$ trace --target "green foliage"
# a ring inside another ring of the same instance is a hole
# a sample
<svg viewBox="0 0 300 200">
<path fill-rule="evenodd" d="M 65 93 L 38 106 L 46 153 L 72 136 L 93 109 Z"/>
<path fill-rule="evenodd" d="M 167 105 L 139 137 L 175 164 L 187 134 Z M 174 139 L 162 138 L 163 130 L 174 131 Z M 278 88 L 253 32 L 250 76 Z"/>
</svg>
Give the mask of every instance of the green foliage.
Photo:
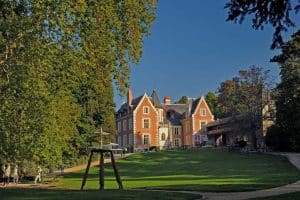
<svg viewBox="0 0 300 200">
<path fill-rule="evenodd" d="M 256 0 L 248 1 L 234 0 L 230 0 L 225 6 L 225 8 L 229 9 L 228 14 L 227 21 L 232 21 L 241 23 L 245 20 L 246 16 L 252 17 L 252 28 L 259 30 L 263 30 L 265 25 L 271 25 L 275 30 L 273 36 L 273 41 L 271 47 L 272 49 L 283 46 L 284 42 L 283 44 L 282 32 L 287 31 L 289 27 L 295 27 L 295 24 L 291 17 L 290 13 L 294 10 L 296 14 L 300 14 L 300 3 L 295 1 L 287 0 Z"/>
<path fill-rule="evenodd" d="M 183 96 L 176 102 L 174 103 L 177 104 L 187 104 L 188 102 L 188 97 L 187 96 Z"/>
<path fill-rule="evenodd" d="M 205 97 L 205 99 L 209 107 L 215 118 L 219 118 L 220 114 L 220 104 L 218 100 L 218 96 L 214 93 L 212 92 L 208 92 Z"/>
<path fill-rule="evenodd" d="M 12 162 L 24 162 L 28 160 L 52 168 L 63 162 L 68 163 L 78 158 L 78 152 L 86 150 L 88 145 L 98 141 L 94 132 L 101 127 L 108 132 L 115 133 L 113 93 L 113 87 L 114 81 L 122 94 L 128 85 L 130 69 L 130 64 L 138 62 L 142 54 L 143 37 L 149 34 L 150 28 L 154 19 L 156 0 L 143 0 L 139 1 L 131 0 L 117 2 L 113 0 L 93 1 L 82 0 L 58 2 L 54 0 L 44 1 L 34 1 L 30 0 L 18 1 L 3 0 L 0 5 L 0 89 L 1 93 L 0 102 L 0 156 Z"/>
<path fill-rule="evenodd" d="M 239 75 L 231 80 L 227 80 L 221 83 L 219 90 L 218 100 L 220 105 L 220 115 L 224 117 L 244 113 L 251 113 L 254 115 L 251 117 L 259 118 L 262 110 L 263 100 L 263 91 L 270 90 L 269 86 L 270 80 L 269 72 L 260 67 L 253 66 L 245 70 L 239 71 Z"/>
<path fill-rule="evenodd" d="M 279 62 L 281 71 L 280 73 L 281 77 L 281 83 L 277 87 L 276 109 L 277 109 L 276 115 L 277 121 L 278 126 L 279 126 L 284 137 L 288 139 L 288 150 L 300 151 L 300 87 L 300 30 L 293 35 L 291 40 L 285 44 L 282 48 L 282 53 L 271 60 L 274 62 Z"/>
</svg>

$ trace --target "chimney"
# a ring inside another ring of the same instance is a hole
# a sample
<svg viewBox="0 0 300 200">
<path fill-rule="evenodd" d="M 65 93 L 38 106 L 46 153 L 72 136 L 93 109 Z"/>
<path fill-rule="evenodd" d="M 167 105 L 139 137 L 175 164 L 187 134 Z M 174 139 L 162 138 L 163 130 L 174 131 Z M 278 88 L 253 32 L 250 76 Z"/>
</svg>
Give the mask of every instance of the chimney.
<svg viewBox="0 0 300 200">
<path fill-rule="evenodd" d="M 128 106 L 131 106 L 132 105 L 133 97 L 134 99 L 133 94 L 131 88 L 128 89 L 127 98 L 127 102 Z"/>
<path fill-rule="evenodd" d="M 164 104 L 167 105 L 171 104 L 171 100 L 170 96 L 165 96 L 164 99 Z"/>
</svg>

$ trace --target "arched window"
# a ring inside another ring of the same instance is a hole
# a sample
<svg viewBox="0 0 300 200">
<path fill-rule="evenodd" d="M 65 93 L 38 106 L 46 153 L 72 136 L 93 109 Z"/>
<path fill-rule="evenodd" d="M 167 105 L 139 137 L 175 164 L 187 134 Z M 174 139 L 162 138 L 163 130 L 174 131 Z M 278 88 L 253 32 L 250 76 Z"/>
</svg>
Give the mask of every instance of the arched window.
<svg viewBox="0 0 300 200">
<path fill-rule="evenodd" d="M 166 140 L 166 136 L 165 133 L 162 133 L 161 136 L 161 140 L 164 141 Z"/>
</svg>

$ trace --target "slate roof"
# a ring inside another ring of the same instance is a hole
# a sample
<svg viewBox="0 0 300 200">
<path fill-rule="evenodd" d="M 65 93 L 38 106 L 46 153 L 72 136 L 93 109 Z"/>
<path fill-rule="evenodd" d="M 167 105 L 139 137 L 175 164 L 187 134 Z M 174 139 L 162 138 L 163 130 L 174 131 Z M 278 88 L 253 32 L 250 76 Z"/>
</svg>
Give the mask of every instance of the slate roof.
<svg viewBox="0 0 300 200">
<path fill-rule="evenodd" d="M 164 106 L 167 114 L 167 120 L 173 125 L 181 125 L 181 120 L 184 118 L 185 114 L 188 110 L 188 104 L 169 104 Z"/>
<path fill-rule="evenodd" d="M 198 99 L 193 100 L 191 107 L 190 115 L 191 114 L 193 114 L 194 113 L 196 108 L 197 108 L 198 105 L 200 100 L 202 99 L 200 98 L 196 98 Z"/>
<path fill-rule="evenodd" d="M 133 99 L 132 103 L 131 107 L 130 105 L 131 110 L 134 110 L 137 106 L 141 100 L 143 96 L 144 95 L 140 96 L 136 98 Z M 121 113 L 128 110 L 128 103 L 124 103 L 117 112 L 117 113 Z"/>
<path fill-rule="evenodd" d="M 151 96 L 151 100 L 153 105 L 155 106 L 153 107 L 162 108 L 162 105 L 155 90 L 153 90 L 153 92 Z"/>
<path fill-rule="evenodd" d="M 207 124 L 206 127 L 210 127 L 214 126 L 221 125 L 229 123 L 233 121 L 244 120 L 242 119 L 247 119 L 249 118 L 249 114 L 247 113 L 241 113 L 243 114 L 239 114 L 237 115 L 224 118 L 218 119 L 214 121 Z"/>
</svg>

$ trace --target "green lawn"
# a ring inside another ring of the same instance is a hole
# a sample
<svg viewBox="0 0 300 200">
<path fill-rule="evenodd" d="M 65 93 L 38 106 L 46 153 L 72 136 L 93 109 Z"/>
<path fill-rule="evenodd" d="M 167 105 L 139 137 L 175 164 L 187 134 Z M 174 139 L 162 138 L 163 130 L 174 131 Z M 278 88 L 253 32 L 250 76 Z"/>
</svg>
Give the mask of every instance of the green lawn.
<svg viewBox="0 0 300 200">
<path fill-rule="evenodd" d="M 116 161 L 124 184 L 125 189 L 136 188 L 151 188 L 185 190 L 214 191 L 246 191 L 270 188 L 294 182 L 300 179 L 300 171 L 290 164 L 285 157 L 269 155 L 249 154 L 242 154 L 212 149 L 205 149 L 201 150 L 173 151 L 164 151 L 152 153 L 136 154 L 121 160 Z M 60 181 L 59 185 L 63 187 L 80 189 L 84 170 L 75 173 L 67 174 Z M 91 168 L 89 177 L 86 186 L 89 190 L 98 188 L 98 167 Z M 106 170 L 105 187 L 111 189 L 117 188 L 111 165 L 109 164 L 105 166 Z"/>
<path fill-rule="evenodd" d="M 4 190 L 0 190 L 0 199 L 7 200 L 18 200 L 22 199 L 31 200 L 90 200 L 88 199 L 95 200 L 141 200 L 139 199 L 148 200 L 156 199 L 167 200 L 180 200 L 199 199 L 200 197 L 199 195 L 187 194 L 164 192 L 138 191 L 131 191 L 109 190 L 102 191 L 92 190 L 85 191 L 57 190 L 27 189 L 6 189 Z"/>
<path fill-rule="evenodd" d="M 300 192 L 296 192 L 296 193 L 285 194 L 277 196 L 273 196 L 264 198 L 260 198 L 252 199 L 250 200 L 299 200 L 300 198 Z"/>
</svg>

